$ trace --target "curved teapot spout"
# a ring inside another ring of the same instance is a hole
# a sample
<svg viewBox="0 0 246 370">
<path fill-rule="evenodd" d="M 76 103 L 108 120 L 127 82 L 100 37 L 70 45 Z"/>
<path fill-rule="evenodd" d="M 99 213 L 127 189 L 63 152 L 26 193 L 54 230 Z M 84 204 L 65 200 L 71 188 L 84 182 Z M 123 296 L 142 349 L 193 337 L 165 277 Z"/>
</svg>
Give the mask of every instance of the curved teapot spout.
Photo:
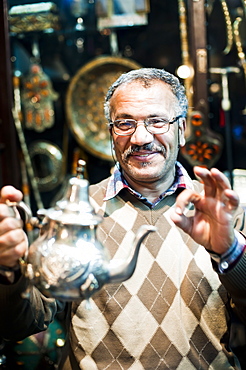
<svg viewBox="0 0 246 370">
<path fill-rule="evenodd" d="M 143 241 L 148 234 L 152 232 L 156 231 L 156 227 L 149 225 L 142 225 L 139 229 L 134 239 L 132 248 L 130 253 L 126 260 L 118 259 L 114 258 L 110 261 L 109 266 L 108 276 L 109 280 L 108 283 L 117 283 L 122 282 L 130 278 L 133 274 L 135 270 L 139 253 L 140 247 Z"/>
</svg>

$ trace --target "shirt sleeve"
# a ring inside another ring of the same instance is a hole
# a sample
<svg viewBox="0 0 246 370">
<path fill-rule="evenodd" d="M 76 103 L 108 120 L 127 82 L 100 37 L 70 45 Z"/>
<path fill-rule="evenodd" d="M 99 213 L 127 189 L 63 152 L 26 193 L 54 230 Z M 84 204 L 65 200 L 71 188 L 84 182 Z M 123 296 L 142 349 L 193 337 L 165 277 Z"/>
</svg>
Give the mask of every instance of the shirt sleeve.
<svg viewBox="0 0 246 370">
<path fill-rule="evenodd" d="M 235 236 L 234 241 L 230 248 L 223 254 L 221 255 L 211 252 L 207 250 L 211 257 L 214 263 L 212 264 L 215 266 L 219 273 L 225 273 L 232 269 L 243 254 L 244 251 L 246 247 L 246 240 L 244 236 L 239 232 L 235 229 L 234 232 Z"/>
</svg>

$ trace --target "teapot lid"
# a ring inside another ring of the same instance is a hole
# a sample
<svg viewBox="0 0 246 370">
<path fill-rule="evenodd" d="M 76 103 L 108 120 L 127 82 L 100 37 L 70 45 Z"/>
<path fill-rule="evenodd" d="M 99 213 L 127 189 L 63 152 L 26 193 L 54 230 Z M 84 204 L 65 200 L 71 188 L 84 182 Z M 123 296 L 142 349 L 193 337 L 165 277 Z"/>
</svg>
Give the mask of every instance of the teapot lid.
<svg viewBox="0 0 246 370">
<path fill-rule="evenodd" d="M 47 210 L 39 210 L 38 213 L 40 215 L 44 215 L 50 219 L 59 222 L 66 224 L 75 225 L 87 226 L 92 225 L 96 225 L 102 222 L 103 218 L 99 215 L 97 215 L 89 200 L 89 181 L 83 178 L 84 169 L 85 165 L 85 161 L 79 160 L 78 162 L 77 175 L 78 176 L 70 178 L 67 185 L 64 193 L 64 197 L 56 202 L 56 206 Z"/>
</svg>

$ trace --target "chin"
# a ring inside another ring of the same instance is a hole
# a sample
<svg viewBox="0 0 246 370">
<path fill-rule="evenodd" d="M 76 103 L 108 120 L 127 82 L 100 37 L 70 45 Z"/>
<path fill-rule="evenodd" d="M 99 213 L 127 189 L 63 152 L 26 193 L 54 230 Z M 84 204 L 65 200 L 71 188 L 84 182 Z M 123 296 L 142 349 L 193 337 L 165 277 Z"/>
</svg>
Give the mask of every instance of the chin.
<svg viewBox="0 0 246 370">
<path fill-rule="evenodd" d="M 151 168 L 147 165 L 149 164 L 147 162 L 145 166 L 144 163 L 141 167 L 137 168 L 135 167 L 127 168 L 127 171 L 126 171 L 129 175 L 137 180 L 144 179 L 156 179 L 160 173 L 160 171 L 155 168 Z"/>
</svg>

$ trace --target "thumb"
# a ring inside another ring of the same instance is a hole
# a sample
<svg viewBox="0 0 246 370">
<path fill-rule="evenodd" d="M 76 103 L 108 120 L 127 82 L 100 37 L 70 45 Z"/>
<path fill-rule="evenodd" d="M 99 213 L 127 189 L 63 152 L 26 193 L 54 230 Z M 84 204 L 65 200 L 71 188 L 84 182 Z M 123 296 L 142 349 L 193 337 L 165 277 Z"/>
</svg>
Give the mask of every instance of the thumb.
<svg viewBox="0 0 246 370">
<path fill-rule="evenodd" d="M 22 200 L 23 196 L 22 192 L 14 187 L 10 185 L 9 185 L 2 187 L 0 194 L 0 202 L 5 204 L 6 200 L 10 200 L 12 202 L 18 202 Z"/>
</svg>

